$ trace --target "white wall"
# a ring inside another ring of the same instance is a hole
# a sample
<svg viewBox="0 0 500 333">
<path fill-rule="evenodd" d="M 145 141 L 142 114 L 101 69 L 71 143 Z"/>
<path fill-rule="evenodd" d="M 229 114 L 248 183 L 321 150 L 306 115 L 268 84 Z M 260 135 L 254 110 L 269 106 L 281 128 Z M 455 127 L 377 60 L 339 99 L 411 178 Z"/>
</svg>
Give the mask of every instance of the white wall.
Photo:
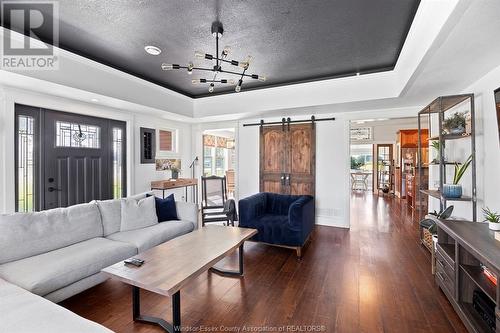
<svg viewBox="0 0 500 333">
<path fill-rule="evenodd" d="M 494 210 L 500 212 L 500 179 L 498 169 L 500 165 L 500 149 L 498 127 L 494 96 L 494 90 L 500 87 L 500 66 L 499 66 L 474 83 L 468 88 L 464 90 L 464 94 L 471 92 L 475 94 L 476 128 L 477 135 L 476 140 L 477 168 L 478 205 L 479 213 L 481 208 L 486 206 Z M 482 218 L 482 214 L 477 215 Z"/>
<path fill-rule="evenodd" d="M 157 154 L 156 158 L 160 158 L 181 159 L 181 170 L 180 177 L 190 178 L 191 176 L 189 165 L 194 157 L 192 156 L 191 151 L 192 144 L 191 137 L 191 125 L 187 124 L 169 121 L 152 117 L 137 115 L 134 122 L 134 138 L 135 155 L 134 153 L 135 180 L 134 189 L 135 193 L 145 192 L 150 190 L 150 182 L 156 180 L 168 179 L 172 176 L 170 171 L 156 171 L 155 164 L 140 164 L 140 127 L 160 129 L 173 129 L 177 131 L 177 152 L 173 153 L 159 155 Z M 177 200 L 182 200 L 185 196 L 185 189 L 177 189 L 170 191 L 166 191 L 166 195 L 174 192 Z M 191 189 L 188 192 L 188 200 L 191 200 Z M 161 195 L 161 190 L 158 194 Z"/>
<path fill-rule="evenodd" d="M 132 144 L 127 144 L 127 181 L 129 194 L 136 193 L 149 190 L 150 181 L 169 177 L 169 172 L 156 172 L 154 164 L 140 165 L 139 136 L 139 128 L 143 126 L 151 128 L 170 128 L 177 129 L 179 134 L 179 152 L 166 158 L 182 158 L 182 170 L 186 175 L 191 158 L 191 125 L 158 118 L 97 105 L 92 103 L 86 103 L 75 100 L 8 87 L 0 87 L 0 213 L 6 213 L 13 212 L 15 208 L 15 199 L 14 195 L 15 183 L 14 156 L 14 105 L 17 103 L 92 116 L 103 117 L 127 122 L 127 142 Z M 176 196 L 179 200 L 183 194 L 182 190 L 178 190 Z"/>
</svg>

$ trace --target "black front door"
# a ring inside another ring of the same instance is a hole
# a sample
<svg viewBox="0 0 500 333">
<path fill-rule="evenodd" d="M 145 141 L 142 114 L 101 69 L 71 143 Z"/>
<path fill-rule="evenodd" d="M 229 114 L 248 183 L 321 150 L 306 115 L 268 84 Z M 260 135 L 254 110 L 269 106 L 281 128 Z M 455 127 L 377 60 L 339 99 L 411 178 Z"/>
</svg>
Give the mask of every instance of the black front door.
<svg viewBox="0 0 500 333">
<path fill-rule="evenodd" d="M 33 165 L 38 165 L 34 173 L 39 176 L 38 186 L 34 186 L 34 208 L 39 210 L 61 207 L 65 207 L 94 200 L 101 200 L 124 196 L 126 192 L 125 181 L 125 123 L 108 119 L 87 116 L 19 105 L 15 107 L 18 115 L 31 112 L 39 114 L 34 118 L 38 123 L 40 144 L 39 148 L 40 154 L 33 157 L 40 162 Z"/>
<path fill-rule="evenodd" d="M 64 207 L 97 199 L 101 200 L 111 198 L 109 173 L 109 156 L 110 146 L 107 120 L 98 118 L 82 116 L 50 111 L 46 111 L 44 119 L 45 175 L 44 185 L 45 191 L 45 209 L 57 207 Z"/>
</svg>

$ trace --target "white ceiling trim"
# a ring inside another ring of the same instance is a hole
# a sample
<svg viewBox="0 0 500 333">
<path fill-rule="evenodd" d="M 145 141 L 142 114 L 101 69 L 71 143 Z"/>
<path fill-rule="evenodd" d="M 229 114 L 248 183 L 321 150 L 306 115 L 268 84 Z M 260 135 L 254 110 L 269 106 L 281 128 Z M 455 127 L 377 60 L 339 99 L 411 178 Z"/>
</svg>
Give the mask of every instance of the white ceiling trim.
<svg viewBox="0 0 500 333">
<path fill-rule="evenodd" d="M 110 107 L 123 109 L 134 112 L 146 112 L 157 116 L 161 114 L 162 118 L 188 122 L 203 121 L 217 121 L 262 116 L 273 111 L 354 102 L 398 98 L 458 3 L 468 0 L 422 0 L 394 70 L 392 71 L 304 83 L 243 92 L 238 94 L 229 94 L 193 99 L 136 77 L 64 50 L 58 49 L 59 53 L 60 69 L 56 71 L 30 71 L 14 73 L 0 70 L 0 84 L 87 102 L 94 98 L 99 100 L 98 104 Z M 23 38 L 21 34 L 13 33 L 19 39 Z M 0 38 L 4 33 L 3 27 L 0 31 Z"/>
<path fill-rule="evenodd" d="M 221 95 L 196 99 L 194 103 L 194 117 L 213 117 L 219 115 L 231 115 L 235 113 L 256 114 L 268 111 L 290 108 L 344 103 L 393 98 L 399 97 L 401 93 L 448 19 L 452 14 L 458 2 L 463 0 L 422 0 L 420 4 L 396 65 L 393 71 L 304 83 L 251 91 L 243 91 L 238 94 Z"/>
</svg>

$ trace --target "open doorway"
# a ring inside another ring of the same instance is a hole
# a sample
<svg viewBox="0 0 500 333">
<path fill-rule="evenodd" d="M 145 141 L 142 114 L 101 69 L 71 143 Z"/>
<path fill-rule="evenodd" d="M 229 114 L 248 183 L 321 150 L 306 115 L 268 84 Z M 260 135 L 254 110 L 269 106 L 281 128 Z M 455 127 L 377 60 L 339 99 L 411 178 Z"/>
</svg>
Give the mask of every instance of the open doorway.
<svg viewBox="0 0 500 333">
<path fill-rule="evenodd" d="M 350 157 L 350 161 L 351 191 L 371 191 L 373 188 L 373 144 L 351 144 L 350 149 L 351 152 Z"/>
<path fill-rule="evenodd" d="M 411 210 L 416 210 L 416 191 L 418 191 L 417 170 L 418 159 L 422 157 L 422 164 L 425 169 L 428 164 L 428 152 L 424 153 L 426 148 L 422 149 L 422 156 L 418 156 L 418 143 L 419 135 L 417 117 L 407 118 L 379 119 L 371 119 L 351 121 L 350 126 L 350 162 L 351 198 L 362 196 L 374 196 L 368 201 L 376 203 L 378 198 L 382 198 L 386 201 L 394 200 L 401 203 L 402 207 Z M 428 130 L 424 128 L 420 132 L 422 142 L 428 142 Z M 428 208 L 423 207 L 423 212 Z"/>
<path fill-rule="evenodd" d="M 227 128 L 225 129 L 217 129 L 205 130 L 203 133 L 203 169 L 202 173 L 204 177 L 211 176 L 226 177 L 228 197 L 234 197 L 236 190 L 236 153 L 235 128 Z"/>
</svg>

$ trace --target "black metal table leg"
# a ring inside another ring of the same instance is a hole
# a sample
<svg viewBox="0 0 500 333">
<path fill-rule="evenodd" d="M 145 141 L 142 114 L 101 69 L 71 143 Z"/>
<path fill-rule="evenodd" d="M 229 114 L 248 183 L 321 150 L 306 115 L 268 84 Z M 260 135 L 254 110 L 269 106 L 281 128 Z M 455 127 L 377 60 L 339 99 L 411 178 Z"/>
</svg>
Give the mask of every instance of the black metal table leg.
<svg viewBox="0 0 500 333">
<path fill-rule="evenodd" d="M 181 332 L 181 317 L 180 296 L 180 291 L 178 291 L 172 296 L 173 320 L 173 324 L 174 332 Z"/>
<path fill-rule="evenodd" d="M 195 202 L 197 205 L 199 200 L 198 195 L 198 185 L 196 185 L 195 188 L 195 198 L 196 198 Z"/>
<path fill-rule="evenodd" d="M 181 332 L 181 323 L 180 300 L 180 291 L 178 291 L 172 296 L 173 320 L 172 324 L 163 319 L 155 317 L 140 315 L 140 287 L 132 286 L 133 321 L 140 322 L 150 324 L 157 325 L 161 327 L 166 331 L 170 333 Z"/>
<path fill-rule="evenodd" d="M 210 269 L 211 271 L 219 274 L 225 276 L 243 276 L 244 274 L 244 243 L 242 243 L 239 247 L 238 255 L 239 259 L 239 269 L 238 271 L 232 270 L 228 270 L 220 268 L 212 267 Z"/>
</svg>

